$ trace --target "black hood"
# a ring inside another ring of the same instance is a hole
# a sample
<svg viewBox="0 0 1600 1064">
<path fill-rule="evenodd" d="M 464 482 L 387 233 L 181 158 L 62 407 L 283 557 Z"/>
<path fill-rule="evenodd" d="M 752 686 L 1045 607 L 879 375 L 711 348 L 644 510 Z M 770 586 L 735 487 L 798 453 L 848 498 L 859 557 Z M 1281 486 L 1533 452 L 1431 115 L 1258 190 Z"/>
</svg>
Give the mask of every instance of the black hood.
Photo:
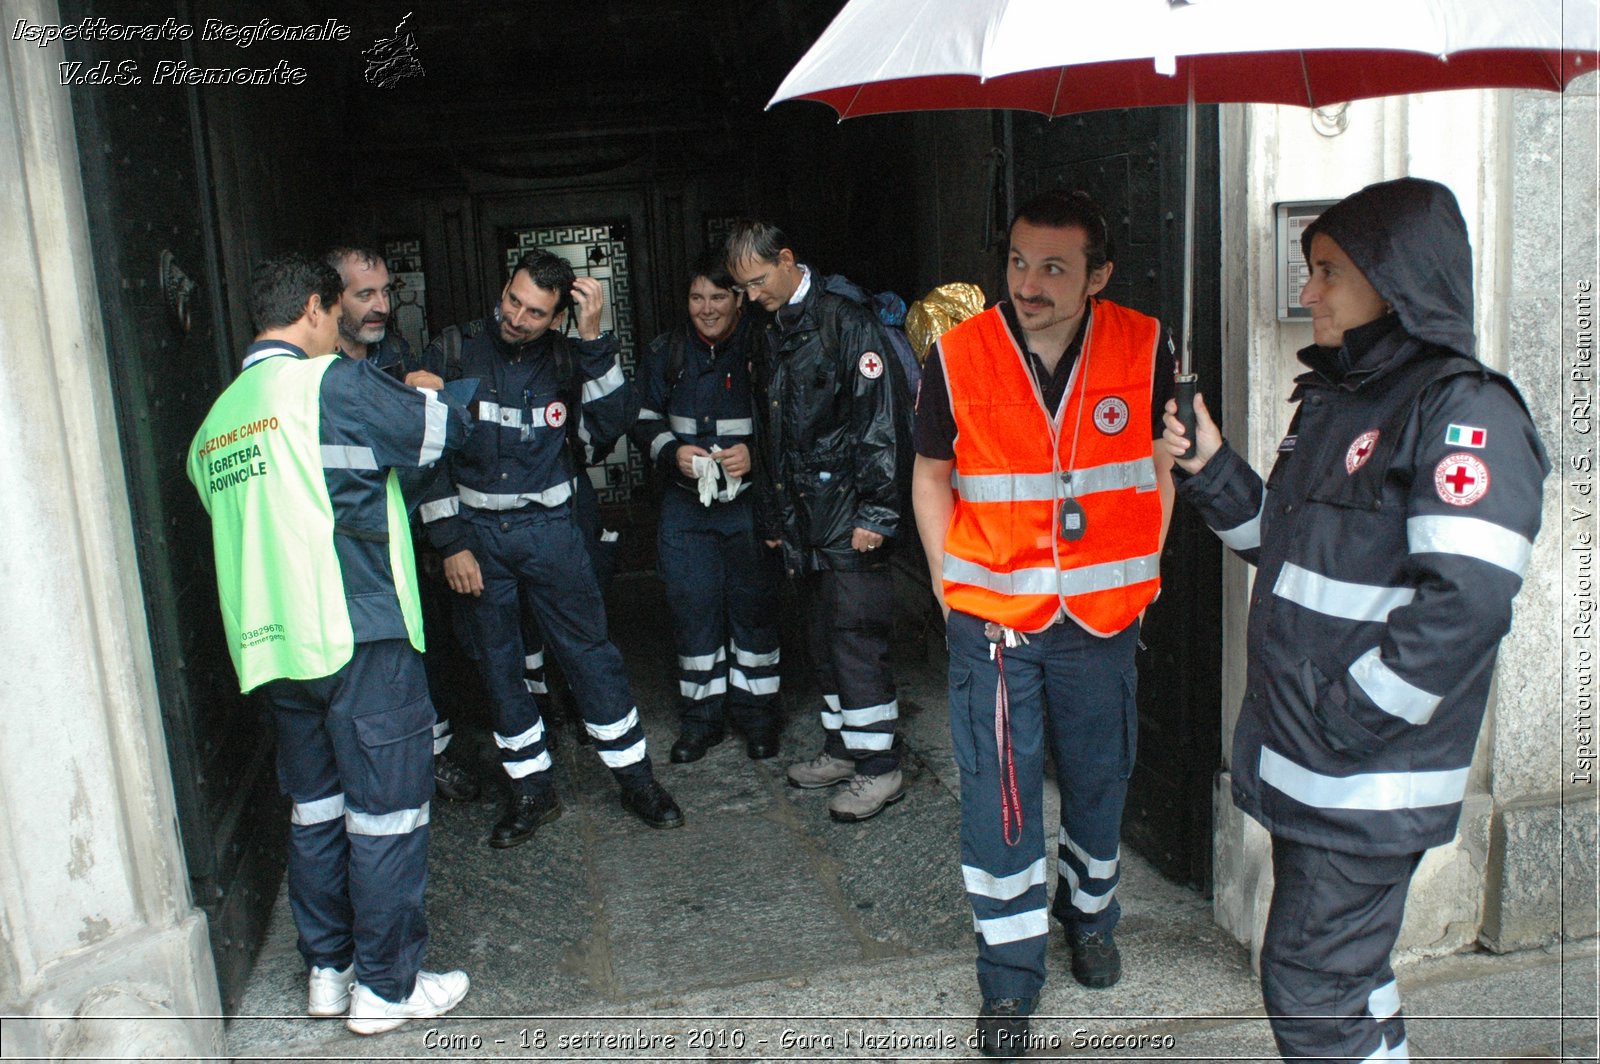
<svg viewBox="0 0 1600 1064">
<path fill-rule="evenodd" d="M 1410 177 L 1370 185 L 1329 208 L 1303 231 L 1302 248 L 1309 262 L 1312 237 L 1321 232 L 1338 244 L 1398 315 L 1402 327 L 1414 337 L 1475 359 L 1472 255 L 1464 220 L 1451 190 L 1436 182 Z"/>
</svg>

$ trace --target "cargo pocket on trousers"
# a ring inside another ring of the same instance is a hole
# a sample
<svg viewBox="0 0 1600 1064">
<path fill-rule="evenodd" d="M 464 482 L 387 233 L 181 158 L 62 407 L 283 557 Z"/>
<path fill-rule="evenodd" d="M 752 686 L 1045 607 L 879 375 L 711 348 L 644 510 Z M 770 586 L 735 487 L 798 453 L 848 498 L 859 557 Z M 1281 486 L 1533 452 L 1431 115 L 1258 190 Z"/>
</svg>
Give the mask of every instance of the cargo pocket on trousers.
<svg viewBox="0 0 1600 1064">
<path fill-rule="evenodd" d="M 1123 713 L 1123 760 L 1120 771 L 1120 778 L 1124 780 L 1130 778 L 1136 759 L 1138 731 L 1137 687 L 1138 679 L 1137 668 L 1133 667 L 1122 675 Z"/>
<path fill-rule="evenodd" d="M 950 667 L 949 702 L 950 727 L 954 759 L 963 774 L 977 774 L 977 752 L 970 710 L 971 695 L 974 679 L 971 667 L 958 661 L 952 661 Z"/>
<path fill-rule="evenodd" d="M 362 778 L 357 786 L 347 785 L 348 798 L 360 811 L 377 815 L 418 808 L 430 800 L 433 793 L 432 765 L 434 708 L 425 696 L 399 708 L 354 717 L 352 721 L 360 749 Z"/>
</svg>

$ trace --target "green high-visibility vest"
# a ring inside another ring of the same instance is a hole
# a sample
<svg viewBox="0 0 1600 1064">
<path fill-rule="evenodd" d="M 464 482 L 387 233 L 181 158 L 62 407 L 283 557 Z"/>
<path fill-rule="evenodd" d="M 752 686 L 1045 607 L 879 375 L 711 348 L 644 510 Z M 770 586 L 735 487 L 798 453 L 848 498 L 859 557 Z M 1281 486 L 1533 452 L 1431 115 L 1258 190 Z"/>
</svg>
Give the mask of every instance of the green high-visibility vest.
<svg viewBox="0 0 1600 1064">
<path fill-rule="evenodd" d="M 277 678 L 316 679 L 336 673 L 354 654 L 353 629 L 334 543 L 335 519 L 323 468 L 319 430 L 321 380 L 336 358 L 273 357 L 250 366 L 218 397 L 190 447 L 187 472 L 211 518 L 219 597 L 225 633 L 242 692 Z M 420 652 L 424 645 L 417 581 L 405 505 L 392 469 L 386 484 L 389 561 L 411 644 Z"/>
</svg>

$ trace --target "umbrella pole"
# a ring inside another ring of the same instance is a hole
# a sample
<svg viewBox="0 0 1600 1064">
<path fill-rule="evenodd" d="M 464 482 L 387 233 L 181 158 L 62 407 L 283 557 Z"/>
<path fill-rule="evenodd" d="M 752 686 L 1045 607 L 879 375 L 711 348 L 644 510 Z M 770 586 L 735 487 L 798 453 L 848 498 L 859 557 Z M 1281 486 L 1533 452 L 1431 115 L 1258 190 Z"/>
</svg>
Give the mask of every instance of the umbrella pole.
<svg viewBox="0 0 1600 1064">
<path fill-rule="evenodd" d="M 1196 425 L 1193 401 L 1197 390 L 1197 375 L 1192 372 L 1194 241 L 1196 118 L 1192 59 L 1188 64 L 1188 94 L 1185 130 L 1185 177 L 1182 308 L 1182 342 L 1179 373 L 1176 379 L 1177 415 L 1189 440 L 1195 441 Z"/>
</svg>

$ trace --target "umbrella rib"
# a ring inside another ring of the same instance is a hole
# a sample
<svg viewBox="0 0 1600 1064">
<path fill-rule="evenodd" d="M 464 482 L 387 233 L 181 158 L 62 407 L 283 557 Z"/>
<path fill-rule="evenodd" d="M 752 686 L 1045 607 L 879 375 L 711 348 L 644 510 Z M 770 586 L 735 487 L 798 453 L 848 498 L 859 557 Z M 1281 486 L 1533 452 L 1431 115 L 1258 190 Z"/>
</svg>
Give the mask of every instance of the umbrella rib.
<svg viewBox="0 0 1600 1064">
<path fill-rule="evenodd" d="M 850 117 L 856 104 L 865 90 L 867 83 L 865 82 L 855 88 L 850 101 L 845 110 L 841 111 L 839 115 L 839 122 L 842 123 L 845 118 Z"/>
<path fill-rule="evenodd" d="M 1547 52 L 1541 52 L 1541 60 L 1547 71 L 1551 72 L 1552 85 L 1555 92 L 1564 92 L 1565 86 L 1562 77 L 1564 70 L 1554 70 L 1550 64 Z M 1566 53 L 1563 51 L 1563 58 Z"/>
<path fill-rule="evenodd" d="M 1306 61 L 1305 51 L 1301 50 L 1298 54 L 1306 96 L 1308 108 L 1315 108 L 1317 104 L 1313 98 L 1310 76 Z"/>
<path fill-rule="evenodd" d="M 1060 113 L 1059 108 L 1061 100 L 1061 95 L 1065 80 L 1066 65 L 1062 65 L 1058 71 L 1058 79 L 1056 88 L 1052 98 L 1051 115 L 1052 117 Z"/>
</svg>

